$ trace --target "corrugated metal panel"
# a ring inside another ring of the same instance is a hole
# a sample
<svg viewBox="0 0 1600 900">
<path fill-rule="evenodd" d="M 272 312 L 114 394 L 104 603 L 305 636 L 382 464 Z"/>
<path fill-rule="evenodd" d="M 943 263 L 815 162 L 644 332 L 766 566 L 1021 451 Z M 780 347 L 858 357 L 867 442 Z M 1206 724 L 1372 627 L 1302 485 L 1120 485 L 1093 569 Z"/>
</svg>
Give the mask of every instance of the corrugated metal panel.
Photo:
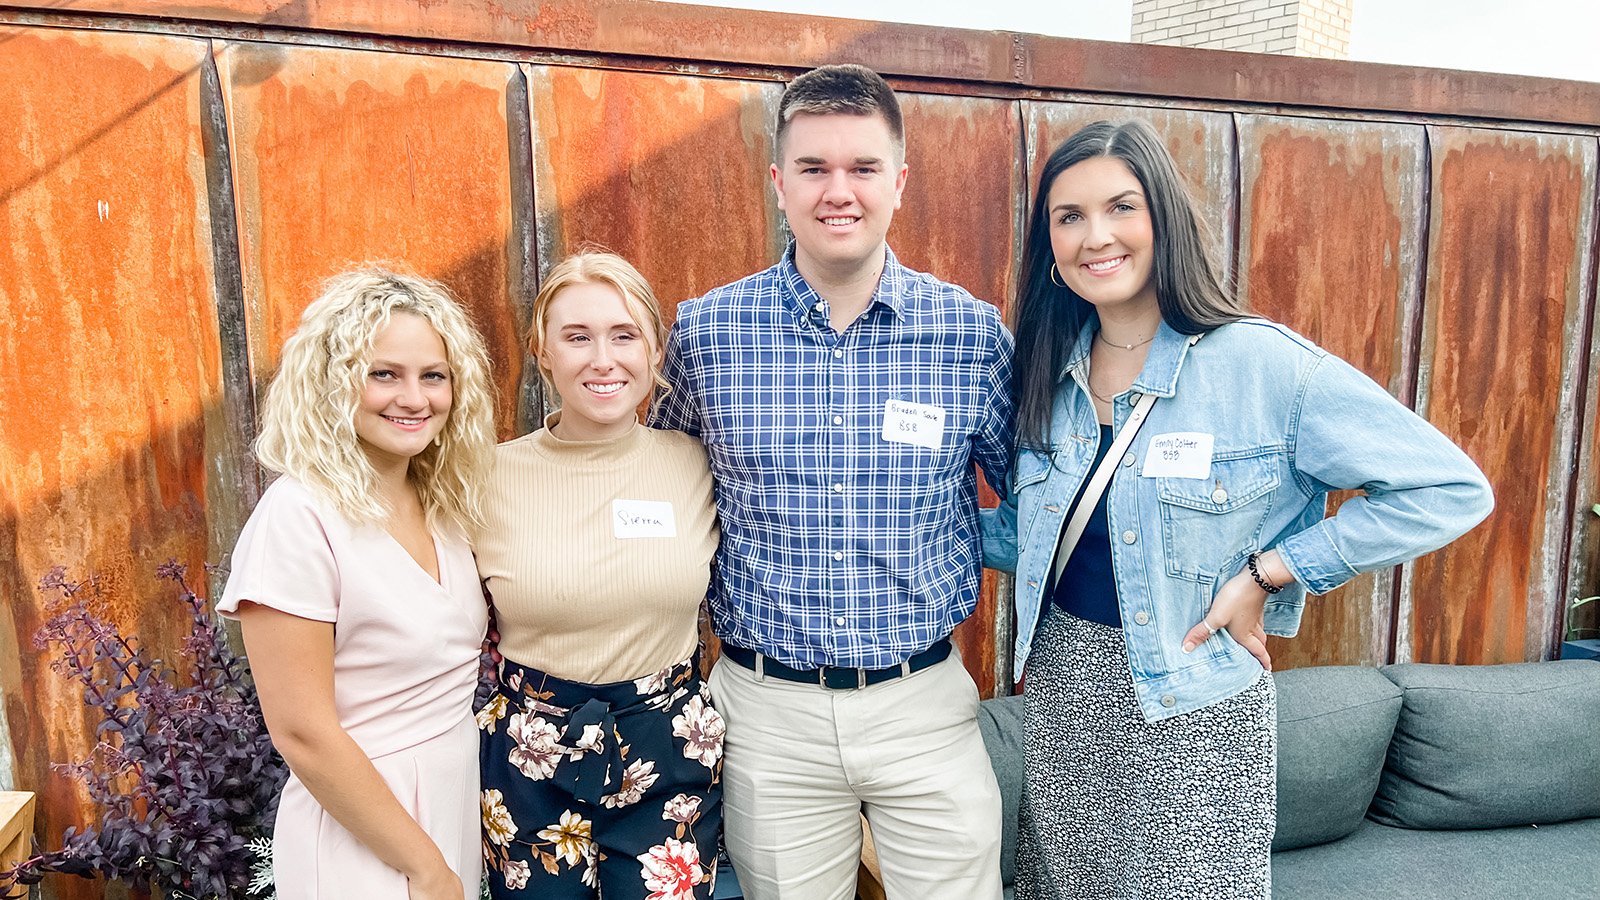
<svg viewBox="0 0 1600 900">
<path fill-rule="evenodd" d="M 254 373 L 259 386 L 275 366 L 277 353 L 324 278 L 367 261 L 389 261 L 445 283 L 471 309 L 489 344 L 499 393 L 497 421 L 502 438 L 515 434 L 522 368 L 518 326 L 530 276 L 523 255 L 513 169 L 521 76 L 513 64 L 275 44 L 236 43 L 219 46 L 217 58 L 227 99 L 241 226 L 241 253 Z"/>
<path fill-rule="evenodd" d="M 974 295 L 1006 310 L 1014 284 L 1014 268 L 1024 215 L 1024 176 L 1020 160 L 1021 128 L 1014 104 L 993 99 L 908 93 L 900 95 L 907 139 L 908 181 L 888 239 L 903 264 L 966 288 Z M 983 696 L 993 696 L 998 683 L 1009 694 L 1011 627 L 1010 603 L 1000 608 L 995 573 L 988 573 L 977 610 L 955 632 L 954 639 Z M 985 482 L 980 485 L 983 505 L 992 506 L 998 500 Z"/>
<path fill-rule="evenodd" d="M 38 829 L 53 845 L 66 825 L 88 821 L 90 805 L 71 779 L 51 772 L 49 763 L 83 757 L 92 743 L 79 690 L 48 669 L 46 657 L 31 650 L 32 636 L 47 615 L 35 585 L 53 566 L 64 565 L 76 580 L 98 573 L 113 617 L 161 655 L 174 646 L 188 624 L 153 569 L 172 557 L 189 565 L 197 588 L 205 588 L 202 565 L 220 549 L 209 543 L 212 517 L 236 518 L 243 498 L 222 498 L 220 511 L 207 501 L 208 482 L 242 464 L 214 412 L 223 403 L 222 364 L 214 298 L 202 99 L 206 43 L 172 38 L 0 27 L 0 114 L 8 138 L 0 143 L 0 361 L 0 368 L 14 376 L 0 401 L 0 578 L 6 613 L 0 629 L 0 673 L 20 787 L 41 792 Z M 99 897 L 101 886 L 73 879 L 56 884 L 60 897 Z"/>
<path fill-rule="evenodd" d="M 1241 203 L 1239 292 L 1255 312 L 1284 323 L 1360 369 L 1405 401 L 1415 367 L 1409 326 L 1421 296 L 1427 175 L 1425 137 L 1422 127 L 1242 114 L 1237 118 L 1242 195 Z M 1387 661 L 1392 623 L 1395 569 L 1364 574 L 1328 596 L 1309 598 L 1299 638 L 1268 641 L 1277 669 L 1313 664 L 1381 665 Z M 1356 214 L 1329 214 L 1338 209 Z"/>
<path fill-rule="evenodd" d="M 1460 541 L 1407 567 L 1397 655 L 1400 660 L 1446 663 L 1494 663 L 1540 658 L 1548 653 L 1563 592 L 1562 561 L 1573 460 L 1576 403 L 1582 395 L 1578 361 L 1589 350 L 1579 346 L 1594 213 L 1596 149 L 1593 139 L 1439 126 L 1429 129 L 1433 184 L 1418 407 L 1481 465 L 1495 488 L 1497 507 L 1490 519 Z"/>
<path fill-rule="evenodd" d="M 778 212 L 768 172 L 772 157 L 771 135 L 781 84 L 616 72 L 597 69 L 553 66 L 528 70 L 533 124 L 539 259 L 543 270 L 587 245 L 609 249 L 629 259 L 650 281 L 670 323 L 678 303 L 771 265 L 782 251 Z"/>
</svg>

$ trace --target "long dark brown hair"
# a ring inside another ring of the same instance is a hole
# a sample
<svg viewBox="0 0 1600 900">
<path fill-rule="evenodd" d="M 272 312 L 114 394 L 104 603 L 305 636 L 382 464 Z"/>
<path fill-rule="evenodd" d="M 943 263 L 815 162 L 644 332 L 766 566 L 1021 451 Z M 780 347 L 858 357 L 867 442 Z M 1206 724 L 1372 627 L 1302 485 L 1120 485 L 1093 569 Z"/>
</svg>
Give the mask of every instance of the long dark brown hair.
<svg viewBox="0 0 1600 900">
<path fill-rule="evenodd" d="M 1123 122 L 1098 121 L 1074 133 L 1051 154 L 1042 170 L 1029 219 L 1015 307 L 1014 330 L 1016 339 L 1015 380 L 1018 402 L 1018 439 L 1020 447 L 1047 450 L 1056 385 L 1070 351 L 1086 322 L 1096 315 L 1093 305 L 1050 277 L 1054 259 L 1049 233 L 1048 194 L 1059 174 L 1088 159 L 1105 156 L 1121 160 L 1140 183 L 1146 198 L 1153 231 L 1152 277 L 1162 318 L 1170 328 L 1184 334 L 1203 333 L 1245 317 L 1244 307 L 1224 287 L 1207 252 L 1200 215 L 1171 156 L 1158 134 L 1142 119 Z"/>
</svg>

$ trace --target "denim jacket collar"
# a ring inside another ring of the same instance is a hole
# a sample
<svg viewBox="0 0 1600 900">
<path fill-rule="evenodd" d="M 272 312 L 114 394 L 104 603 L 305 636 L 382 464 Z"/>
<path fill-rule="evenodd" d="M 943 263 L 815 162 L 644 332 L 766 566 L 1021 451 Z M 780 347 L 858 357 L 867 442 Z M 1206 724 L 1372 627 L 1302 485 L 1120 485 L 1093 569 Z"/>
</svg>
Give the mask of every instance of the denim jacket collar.
<svg viewBox="0 0 1600 900">
<path fill-rule="evenodd" d="M 1168 399 L 1174 395 L 1178 378 L 1189 349 L 1201 335 L 1185 335 L 1175 331 L 1163 319 L 1149 348 L 1143 368 L 1129 389 Z M 1098 320 L 1091 320 L 1084 325 L 1069 356 L 1062 378 L 1086 364 L 1098 329 Z"/>
</svg>

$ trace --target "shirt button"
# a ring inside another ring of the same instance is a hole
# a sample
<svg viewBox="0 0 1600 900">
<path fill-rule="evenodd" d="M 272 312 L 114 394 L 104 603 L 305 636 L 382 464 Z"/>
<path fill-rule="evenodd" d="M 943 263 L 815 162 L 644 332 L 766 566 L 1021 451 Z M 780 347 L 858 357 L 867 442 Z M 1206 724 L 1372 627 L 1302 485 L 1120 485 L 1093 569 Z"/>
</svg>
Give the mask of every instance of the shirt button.
<svg viewBox="0 0 1600 900">
<path fill-rule="evenodd" d="M 1122 459 L 1122 465 L 1125 467 L 1132 466 L 1135 461 L 1135 455 L 1129 451 Z"/>
<path fill-rule="evenodd" d="M 836 561 L 842 561 L 844 557 L 843 552 L 836 551 L 833 555 L 833 559 Z"/>
<path fill-rule="evenodd" d="M 1150 619 L 1149 614 L 1145 611 L 1141 610 L 1134 615 L 1134 620 L 1139 626 L 1147 625 Z"/>
<path fill-rule="evenodd" d="M 835 416 L 833 419 L 833 424 L 838 425 L 842 425 L 844 420 L 842 416 Z"/>
<path fill-rule="evenodd" d="M 1219 487 L 1212 493 L 1211 498 L 1215 504 L 1221 504 L 1225 502 L 1228 496 L 1226 491 Z"/>
<path fill-rule="evenodd" d="M 1131 530 L 1128 530 L 1123 532 L 1121 537 L 1123 542 L 1130 545 L 1136 543 L 1136 536 L 1135 532 Z"/>
<path fill-rule="evenodd" d="M 832 490 L 836 493 L 841 493 L 844 491 L 844 487 L 842 483 L 836 483 L 832 486 Z"/>
<path fill-rule="evenodd" d="M 834 349 L 833 354 L 834 358 L 838 359 L 842 359 L 844 355 L 844 351 L 841 349 Z"/>
<path fill-rule="evenodd" d="M 1175 696 L 1168 694 L 1170 695 L 1165 695 L 1160 698 L 1160 702 L 1163 707 L 1170 708 L 1175 706 L 1177 702 Z"/>
<path fill-rule="evenodd" d="M 844 616 L 839 616 L 834 619 L 835 624 L 842 627 L 846 624 L 846 620 Z"/>
</svg>

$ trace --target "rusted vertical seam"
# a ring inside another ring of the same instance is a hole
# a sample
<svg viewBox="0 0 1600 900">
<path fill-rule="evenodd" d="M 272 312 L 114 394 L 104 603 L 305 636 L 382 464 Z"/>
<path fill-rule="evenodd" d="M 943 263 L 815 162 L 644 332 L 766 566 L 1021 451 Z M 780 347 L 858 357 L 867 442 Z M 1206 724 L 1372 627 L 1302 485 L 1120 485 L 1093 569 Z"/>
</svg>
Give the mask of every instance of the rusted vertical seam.
<svg viewBox="0 0 1600 900">
<path fill-rule="evenodd" d="M 1421 183 L 1418 193 L 1420 200 L 1417 269 L 1419 276 L 1411 297 L 1412 303 L 1407 313 L 1409 338 L 1406 354 L 1402 360 L 1403 372 L 1400 401 L 1416 411 L 1420 391 L 1423 338 L 1429 281 L 1431 228 L 1433 200 L 1432 140 L 1433 126 L 1424 125 L 1422 129 L 1421 154 Z M 1386 663 L 1396 663 L 1399 644 L 1402 607 L 1412 607 L 1405 600 L 1412 563 L 1405 563 L 1392 570 L 1394 575 L 1391 590 L 1390 619 Z"/>
<path fill-rule="evenodd" d="M 518 337 L 524 337 L 531 326 L 532 306 L 540 281 L 537 240 L 536 174 L 534 170 L 531 93 L 524 65 L 513 65 L 506 101 L 509 149 L 508 156 L 511 202 L 511 249 L 515 270 L 511 276 L 511 303 L 520 329 Z M 544 413 L 542 381 L 536 361 L 526 353 L 524 339 L 517 343 L 524 357 L 518 388 L 515 427 L 519 435 L 535 430 L 542 424 Z"/>
<path fill-rule="evenodd" d="M 1573 477 L 1569 478 L 1566 520 L 1562 537 L 1560 570 L 1563 574 L 1563 590 L 1559 600 L 1560 614 L 1554 617 L 1553 633 L 1547 635 L 1548 645 L 1557 655 L 1564 638 L 1571 600 L 1581 595 L 1583 588 L 1575 576 L 1573 561 L 1580 532 L 1577 524 L 1587 513 L 1588 505 L 1579 500 L 1578 493 L 1583 482 L 1587 419 L 1585 415 L 1590 400 L 1596 392 L 1590 383 L 1597 304 L 1596 280 L 1600 277 L 1600 141 L 1595 141 L 1596 151 L 1595 181 L 1592 187 L 1590 231 L 1588 245 L 1587 288 L 1580 294 L 1580 308 L 1581 352 L 1577 361 L 1580 390 L 1575 407 L 1572 442 Z M 1590 459 L 1588 465 L 1593 466 L 1596 460 Z"/>
<path fill-rule="evenodd" d="M 1226 291 L 1237 294 L 1240 260 L 1243 254 L 1240 244 L 1243 191 L 1241 154 L 1239 134 L 1238 113 L 1231 113 L 1228 118 L 1230 129 L 1230 144 L 1229 151 L 1232 180 L 1232 188 L 1230 195 L 1227 248 L 1228 254 L 1228 263 Z"/>
<path fill-rule="evenodd" d="M 1011 696 L 1015 691 L 1017 674 L 1013 668 L 1015 639 L 1014 581 L 1010 574 L 998 573 L 995 585 L 996 599 L 993 623 L 993 636 L 995 655 L 993 670 L 995 696 Z M 1013 208 L 1013 260 L 1020 260 L 1025 241 L 1029 210 L 1032 204 L 1031 189 L 1029 135 L 1027 127 L 1026 99 L 1012 102 L 1017 128 L 1013 173 L 1020 185 Z M 1017 282 L 1021 274 L 1014 266 L 1008 287 L 1008 301 L 1014 300 Z M 1014 316 L 1016 302 L 1007 302 L 1008 318 Z M 1005 490 L 1004 484 L 996 487 L 997 494 Z"/>
<path fill-rule="evenodd" d="M 241 517 L 210 515 L 211 544 L 219 553 L 237 538 L 235 530 L 260 496 L 262 475 L 251 452 L 256 431 L 255 395 L 251 384 L 248 321 L 245 305 L 237 199 L 232 171 L 232 147 L 227 111 L 213 41 L 207 40 L 201 71 L 201 128 L 211 240 L 212 274 L 220 349 L 223 412 L 227 427 L 229 452 L 207 464 L 218 478 L 218 491 L 234 494 L 227 506 L 238 508 Z M 208 574 L 212 596 L 220 595 L 222 573 Z M 229 533 L 216 533 L 220 527 Z"/>
</svg>

